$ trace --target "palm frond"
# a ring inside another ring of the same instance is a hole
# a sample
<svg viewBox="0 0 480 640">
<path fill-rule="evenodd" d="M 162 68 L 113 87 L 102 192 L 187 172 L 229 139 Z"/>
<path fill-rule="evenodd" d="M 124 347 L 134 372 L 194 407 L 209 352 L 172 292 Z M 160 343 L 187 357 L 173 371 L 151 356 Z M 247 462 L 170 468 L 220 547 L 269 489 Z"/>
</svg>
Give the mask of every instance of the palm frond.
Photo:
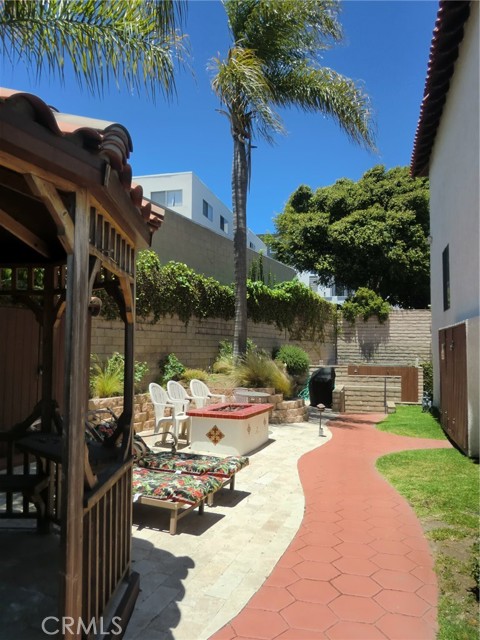
<svg viewBox="0 0 480 640">
<path fill-rule="evenodd" d="M 360 85 L 320 65 L 321 52 L 342 38 L 341 26 L 338 19 L 340 8 L 338 0 L 223 0 L 234 41 L 228 60 L 217 64 L 218 73 L 212 85 L 224 105 L 234 114 L 252 114 L 252 121 L 263 138 L 272 143 L 274 134 L 283 131 L 280 118 L 273 108 L 295 106 L 305 111 L 318 112 L 332 117 L 351 140 L 374 150 L 374 135 L 371 110 L 367 96 Z"/>
<path fill-rule="evenodd" d="M 277 67 L 270 77 L 271 85 L 275 88 L 274 103 L 282 107 L 295 107 L 308 112 L 320 112 L 333 118 L 351 140 L 373 150 L 375 149 L 374 132 L 371 123 L 371 112 L 369 98 L 359 85 L 352 80 L 341 75 L 326 67 L 315 68 L 306 64 L 300 64 L 287 71 Z"/>
<path fill-rule="evenodd" d="M 233 131 L 245 139 L 251 139 L 254 128 L 266 141 L 272 142 L 272 133 L 280 133 L 284 131 L 281 119 L 271 106 L 273 95 L 272 89 L 263 71 L 262 63 L 252 50 L 239 47 L 231 47 L 226 60 L 213 59 L 209 68 L 218 70 L 212 82 L 212 86 L 219 99 L 228 111 Z"/>
<path fill-rule="evenodd" d="M 182 22 L 184 3 L 171 0 L 158 1 L 150 0 L 117 0 L 110 2 L 99 0 L 3 0 L 0 4 L 0 44 L 4 54 L 13 64 L 21 59 L 35 70 L 38 76 L 48 73 L 58 77 L 64 82 L 66 65 L 70 65 L 79 84 L 97 95 L 113 81 L 117 86 L 123 81 L 131 91 L 139 91 L 143 85 L 154 100 L 159 90 L 167 97 L 175 92 L 174 67 L 176 62 L 182 62 L 186 49 L 183 36 L 176 30 L 176 24 Z"/>
<path fill-rule="evenodd" d="M 340 6 L 337 0 L 261 0 L 225 0 L 224 4 L 234 40 L 246 48 L 254 49 L 258 56 L 267 62 L 272 59 L 290 61 L 312 57 L 316 60 L 320 51 L 327 49 L 342 39 L 342 30 L 338 18 Z"/>
</svg>

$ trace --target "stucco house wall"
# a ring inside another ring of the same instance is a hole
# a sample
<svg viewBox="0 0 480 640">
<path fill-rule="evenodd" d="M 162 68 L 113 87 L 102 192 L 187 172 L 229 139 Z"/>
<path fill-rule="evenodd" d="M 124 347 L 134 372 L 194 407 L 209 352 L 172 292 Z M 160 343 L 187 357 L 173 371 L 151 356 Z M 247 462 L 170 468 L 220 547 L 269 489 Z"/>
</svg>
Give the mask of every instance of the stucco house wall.
<svg viewBox="0 0 480 640">
<path fill-rule="evenodd" d="M 434 368 L 434 403 L 438 404 L 440 391 L 439 372 L 438 329 L 480 316 L 479 289 L 479 201 L 480 150 L 479 140 L 479 3 L 473 2 L 453 75 L 432 152 L 430 164 L 431 257 L 432 348 Z M 443 309 L 442 251 L 449 245 L 450 297 L 450 309 Z M 470 338 L 478 344 L 478 322 L 471 325 Z M 471 402 L 471 410 L 477 413 L 475 419 L 478 429 L 478 385 L 476 391 L 476 402 Z M 466 350 L 473 357 L 473 342 Z M 478 370 L 478 346 L 476 361 Z M 469 369 L 475 368 L 472 362 Z"/>
<path fill-rule="evenodd" d="M 412 161 L 412 174 L 430 176 L 431 288 L 432 330 L 432 349 L 434 372 L 434 403 L 437 407 L 445 401 L 441 397 L 439 339 L 439 331 L 465 322 L 468 450 L 468 455 L 479 456 L 479 320 L 480 312 L 479 251 L 480 247 L 479 180 L 480 173 L 479 54 L 479 2 L 441 2 L 433 38 L 425 91 Z M 448 269 L 444 268 L 443 253 L 448 246 Z M 445 285 L 448 281 L 449 296 L 444 295 Z M 453 381 L 448 378 L 447 383 L 450 389 Z M 458 379 L 456 372 L 449 372 Z M 451 350 L 456 349 L 452 341 Z"/>
</svg>

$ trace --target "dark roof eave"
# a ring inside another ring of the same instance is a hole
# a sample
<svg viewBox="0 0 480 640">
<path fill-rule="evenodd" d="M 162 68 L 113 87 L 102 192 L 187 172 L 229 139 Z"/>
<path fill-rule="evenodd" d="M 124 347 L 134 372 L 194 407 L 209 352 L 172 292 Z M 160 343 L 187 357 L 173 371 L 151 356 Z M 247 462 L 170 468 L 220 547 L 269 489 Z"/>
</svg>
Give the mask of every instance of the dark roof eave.
<svg viewBox="0 0 480 640">
<path fill-rule="evenodd" d="M 110 215 L 115 219 L 138 248 L 150 247 L 152 233 L 123 187 L 115 171 L 111 171 L 107 186 L 104 186 L 105 170 L 109 163 L 100 156 L 91 153 L 67 139 L 54 135 L 39 123 L 32 121 L 9 109 L 0 109 L 0 150 L 31 165 L 37 166 L 50 174 L 54 183 L 56 177 L 73 185 L 86 188 L 91 192 Z"/>
<path fill-rule="evenodd" d="M 429 170 L 430 157 L 441 118 L 455 64 L 459 51 L 459 47 L 464 35 L 464 26 L 470 14 L 470 0 L 441 0 L 433 34 L 423 98 L 415 137 L 410 169 L 412 176 L 428 176 Z"/>
</svg>

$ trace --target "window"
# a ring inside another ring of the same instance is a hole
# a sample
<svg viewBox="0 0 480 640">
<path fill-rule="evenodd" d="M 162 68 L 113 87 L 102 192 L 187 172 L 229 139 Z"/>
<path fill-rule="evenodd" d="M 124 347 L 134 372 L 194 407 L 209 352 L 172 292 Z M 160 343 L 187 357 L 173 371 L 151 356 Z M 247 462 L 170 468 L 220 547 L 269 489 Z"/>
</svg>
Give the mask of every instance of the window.
<svg viewBox="0 0 480 640">
<path fill-rule="evenodd" d="M 318 281 L 316 277 L 311 275 L 309 277 L 309 287 L 312 291 L 317 292 L 318 288 Z"/>
<path fill-rule="evenodd" d="M 249 244 L 249 248 L 253 250 L 255 250 L 255 245 L 254 243 L 250 241 Z"/>
<path fill-rule="evenodd" d="M 447 245 L 442 254 L 442 267 L 443 289 L 443 306 L 444 310 L 448 310 L 450 307 L 450 284 L 449 261 L 449 245 Z"/>
<path fill-rule="evenodd" d="M 220 229 L 226 233 L 228 234 L 228 222 L 221 214 L 220 216 Z"/>
<path fill-rule="evenodd" d="M 211 221 L 213 220 L 213 209 L 212 207 L 207 201 L 203 200 L 203 215 Z"/>
<path fill-rule="evenodd" d="M 334 295 L 338 297 L 347 297 L 348 295 L 348 291 L 345 287 L 334 285 L 332 291 L 332 295 Z"/>
<path fill-rule="evenodd" d="M 170 207 L 181 206 L 183 203 L 183 190 L 167 190 L 163 191 L 151 192 L 151 200 L 159 204 L 164 205 Z"/>
</svg>

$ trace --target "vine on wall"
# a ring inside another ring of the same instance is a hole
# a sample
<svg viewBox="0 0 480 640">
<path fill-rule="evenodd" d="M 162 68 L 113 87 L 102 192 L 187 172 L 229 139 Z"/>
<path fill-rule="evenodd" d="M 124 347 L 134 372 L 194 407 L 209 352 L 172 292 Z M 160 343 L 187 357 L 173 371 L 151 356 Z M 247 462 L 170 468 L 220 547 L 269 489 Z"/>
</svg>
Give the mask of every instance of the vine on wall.
<svg viewBox="0 0 480 640">
<path fill-rule="evenodd" d="M 234 319 L 234 286 L 223 285 L 214 279 L 197 273 L 183 263 L 173 262 L 161 265 L 158 256 L 152 251 L 144 251 L 139 254 L 137 265 L 136 289 L 137 293 L 137 315 L 145 319 L 150 318 L 155 323 L 167 315 L 177 315 L 186 325 L 192 317 L 200 319 L 209 318 Z M 282 282 L 271 288 L 262 282 L 248 280 L 247 285 L 247 294 L 248 316 L 254 323 L 265 323 L 274 325 L 281 330 L 288 330 L 293 339 L 323 340 L 326 326 L 333 316 L 334 307 L 301 283 L 297 281 Z M 111 319 L 117 315 L 111 302 L 104 299 L 103 315 Z"/>
</svg>

